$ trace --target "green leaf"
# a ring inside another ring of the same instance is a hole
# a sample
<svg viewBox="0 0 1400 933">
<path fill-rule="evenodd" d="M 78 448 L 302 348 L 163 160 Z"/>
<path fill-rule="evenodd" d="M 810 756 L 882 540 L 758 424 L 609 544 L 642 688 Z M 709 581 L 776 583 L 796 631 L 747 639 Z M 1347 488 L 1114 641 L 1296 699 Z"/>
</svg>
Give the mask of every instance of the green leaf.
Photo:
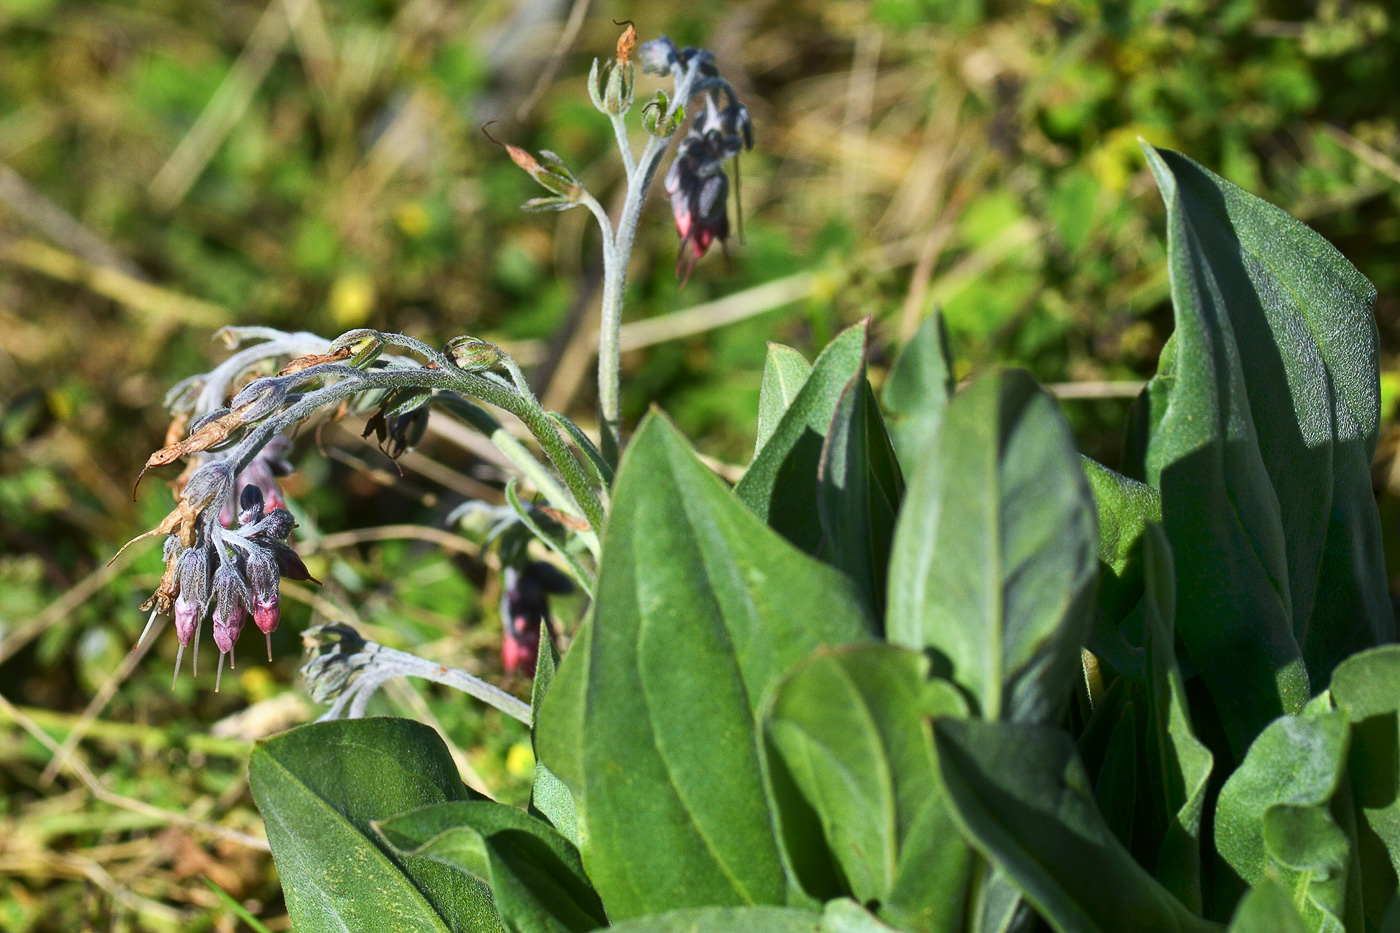
<svg viewBox="0 0 1400 933">
<path fill-rule="evenodd" d="M 941 313 L 936 310 L 925 318 L 913 337 L 899 354 L 883 386 L 881 401 L 886 411 L 891 439 L 906 473 L 911 473 L 936 433 L 955 385 Z"/>
<path fill-rule="evenodd" d="M 765 693 L 792 665 L 818 647 L 868 639 L 871 626 L 847 577 L 794 549 L 760 521 L 700 461 L 667 419 L 654 413 L 643 422 L 624 456 L 606 532 L 593 622 L 570 650 L 542 707 L 537 733 L 542 760 L 569 786 L 577 807 L 584 862 L 613 919 L 689 907 L 785 903 L 790 893 L 761 770 L 756 718 Z"/>
<path fill-rule="evenodd" d="M 818 474 L 823 445 L 842 391 L 863 370 L 868 334 L 868 320 L 843 331 L 818 356 L 809 375 L 734 490 L 740 500 L 776 531 L 807 553 L 815 555 L 821 552 L 823 533 L 818 511 Z"/>
<path fill-rule="evenodd" d="M 790 347 L 769 341 L 760 390 L 755 458 L 764 447 L 810 374 L 812 366 L 800 352 Z"/>
<path fill-rule="evenodd" d="M 607 929 L 621 933 L 896 933 L 893 929 L 878 921 L 858 905 L 848 900 L 840 899 L 829 902 L 821 913 L 808 909 L 788 907 L 757 906 L 744 908 L 690 908 L 616 923 Z"/>
<path fill-rule="evenodd" d="M 1349 719 L 1344 709 L 1280 717 L 1262 731 L 1220 793 L 1215 812 L 1215 842 L 1217 850 L 1241 878 L 1253 885 L 1270 876 L 1295 889 L 1309 927 L 1316 930 L 1334 923 L 1341 929 L 1347 915 L 1347 882 L 1351 842 L 1332 814 L 1333 799 L 1342 788 L 1350 739 Z"/>
<path fill-rule="evenodd" d="M 1294 905 L 1287 889 L 1275 881 L 1267 879 L 1248 891 L 1242 899 L 1228 928 L 1228 933 L 1309 933 L 1309 928 Z"/>
<path fill-rule="evenodd" d="M 1143 647 L 1143 574 L 1142 541 L 1147 524 L 1161 521 L 1161 497 L 1155 489 L 1115 472 L 1087 457 L 1080 458 L 1094 498 L 1099 531 L 1100 585 L 1098 595 L 1099 610 L 1088 644 L 1089 649 L 1120 675 L 1140 682 L 1146 678 Z"/>
<path fill-rule="evenodd" d="M 1088 778 L 1068 736 L 1054 727 L 942 719 L 933 723 L 939 775 L 954 806 L 956 820 L 976 848 L 1014 879 L 1028 900 L 1053 928 L 1066 932 L 1121 930 L 1129 917 L 1135 930 L 1204 931 L 1218 928 L 1190 912 L 1137 864 L 1099 815 Z"/>
<path fill-rule="evenodd" d="M 889 640 L 917 649 L 934 648 L 951 668 L 950 677 L 972 695 L 983 718 L 1041 721 L 1055 717 L 1062 707 L 1080 667 L 1080 649 L 1090 625 L 1099 544 L 1091 495 L 1075 452 L 1070 430 L 1053 399 L 1024 372 L 1013 371 L 981 379 L 950 402 L 943 424 L 913 474 L 896 529 L 891 560 L 887 624 Z"/>
<path fill-rule="evenodd" d="M 404 719 L 375 718 L 310 724 L 258 743 L 250 759 L 250 782 L 255 800 L 262 813 L 291 918 L 299 932 L 388 929 L 493 933 L 501 928 L 487 888 L 480 882 L 425 858 L 400 856 L 384 846 L 370 824 L 414 808 L 470 797 L 441 738 L 427 726 Z"/>
<path fill-rule="evenodd" d="M 1390 645 L 1357 654 L 1336 666 L 1329 691 L 1332 701 L 1350 717 L 1352 741 L 1347 767 L 1358 824 L 1357 837 L 1362 894 L 1367 922 L 1379 926 L 1396 893 L 1400 866 L 1400 753 L 1400 646 Z"/>
<path fill-rule="evenodd" d="M 607 916 L 585 873 L 576 846 L 547 824 L 517 809 L 489 801 L 460 801 L 429 805 L 374 824 L 384 840 L 403 857 L 431 859 L 484 883 L 491 891 L 501 919 L 509 933 L 585 933 L 607 924 Z"/>
<path fill-rule="evenodd" d="M 880 915 L 908 931 L 961 930 L 972 855 L 951 820 L 938 785 L 928 716 L 966 714 L 966 703 L 947 681 L 927 680 L 928 661 L 920 654 L 885 644 L 871 644 L 820 652 L 800 665 L 777 688 L 764 721 L 766 733 L 808 805 L 819 815 L 825 840 L 858 902 L 880 904 Z"/>
<path fill-rule="evenodd" d="M 1094 786 L 1094 796 L 1099 809 L 1111 831 L 1125 848 L 1131 848 L 1138 789 L 1137 764 L 1137 707 L 1130 701 L 1125 704 L 1110 737 L 1102 765 L 1097 775 Z"/>
<path fill-rule="evenodd" d="M 530 812 L 542 816 L 574 845 L 578 844 L 577 814 L 572 796 L 564 783 L 540 762 L 537 737 L 532 729 L 532 745 L 536 758 L 530 798 Z M 552 639 L 542 638 L 532 690 L 531 704 L 532 722 L 538 722 L 543 700 L 553 682 L 559 658 Z"/>
<path fill-rule="evenodd" d="M 272 933 L 264 924 L 237 900 L 212 880 L 205 876 L 202 880 L 227 908 L 240 920 L 244 923 L 255 933 Z"/>
<path fill-rule="evenodd" d="M 839 398 L 823 448 L 818 478 L 818 508 L 824 535 L 821 557 L 853 579 L 875 619 L 883 619 L 889 556 L 900 501 L 904 492 L 903 478 L 862 364 Z"/>
<path fill-rule="evenodd" d="M 1155 769 L 1154 780 L 1145 782 L 1152 794 L 1157 824 L 1161 827 L 1156 866 L 1156 878 L 1188 907 L 1200 913 L 1203 908 L 1201 827 L 1214 761 L 1212 752 L 1194 735 L 1184 680 L 1175 655 L 1175 601 L 1176 583 L 1170 545 L 1159 525 L 1150 524 L 1143 537 L 1145 572 L 1146 663 L 1148 676 L 1148 717 L 1152 731 L 1148 757 Z"/>
<path fill-rule="evenodd" d="M 1389 640 L 1394 631 L 1369 470 L 1378 432 L 1379 398 L 1374 289 L 1332 246 L 1304 225 L 1176 153 L 1147 149 L 1148 160 L 1167 206 L 1169 275 L 1176 318 L 1176 347 L 1168 401 L 1147 444 L 1146 477 L 1162 491 L 1164 523 L 1180 566 L 1178 627 L 1191 658 L 1217 702 L 1235 755 L 1277 714 L 1298 711 L 1310 696 L 1309 675 L 1320 684 L 1348 653 Z"/>
</svg>

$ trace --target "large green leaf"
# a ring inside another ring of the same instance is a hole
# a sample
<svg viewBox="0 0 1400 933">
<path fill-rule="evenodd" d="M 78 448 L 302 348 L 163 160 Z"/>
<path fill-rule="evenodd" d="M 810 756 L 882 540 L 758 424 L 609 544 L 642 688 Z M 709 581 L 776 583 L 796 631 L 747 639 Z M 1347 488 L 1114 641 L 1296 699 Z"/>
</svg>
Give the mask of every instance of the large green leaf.
<svg viewBox="0 0 1400 933">
<path fill-rule="evenodd" d="M 422 806 L 470 797 L 443 742 L 430 727 L 404 719 L 375 718 L 310 724 L 258 743 L 250 759 L 250 781 L 254 797 L 262 813 L 291 918 L 299 932 L 385 929 L 493 933 L 501 928 L 488 891 L 481 882 L 426 858 L 397 855 L 382 843 L 370 824 Z"/>
<path fill-rule="evenodd" d="M 1216 849 L 1242 879 L 1251 884 L 1273 877 L 1293 888 L 1311 929 L 1341 929 L 1348 916 L 1347 886 L 1352 845 L 1345 829 L 1337 823 L 1331 807 L 1344 782 L 1351 731 L 1346 710 L 1309 709 L 1305 714 L 1281 716 L 1260 734 L 1222 789 L 1216 807 L 1214 830 Z"/>
<path fill-rule="evenodd" d="M 1041 721 L 1054 717 L 1063 706 L 1080 666 L 1080 650 L 1090 625 L 1099 548 L 1093 502 L 1068 427 L 1055 402 L 1024 372 L 1013 371 L 983 378 L 954 398 L 912 477 L 896 530 L 890 570 L 887 629 L 889 640 L 920 650 L 934 648 L 950 666 L 950 677 L 972 694 L 983 718 Z"/>
<path fill-rule="evenodd" d="M 855 897 L 861 903 L 879 902 L 881 915 L 904 929 L 919 931 L 961 930 L 972 855 L 951 820 L 938 785 L 928 716 L 966 714 L 966 705 L 952 684 L 927 677 L 928 661 L 920 654 L 885 644 L 870 644 L 821 652 L 799 666 L 778 686 L 765 719 L 765 730 L 808 805 L 819 815 L 826 841 Z"/>
<path fill-rule="evenodd" d="M 567 654 L 540 713 L 537 734 L 542 761 L 569 786 L 577 806 L 584 862 L 612 917 L 620 919 L 687 907 L 785 903 L 790 894 L 761 770 L 756 718 L 765 693 L 792 665 L 818 647 L 868 638 L 872 628 L 847 577 L 796 550 L 761 522 L 705 467 L 666 418 L 654 413 L 643 422 L 624 456 L 606 532 L 592 622 Z"/>
<path fill-rule="evenodd" d="M 810 374 L 812 366 L 796 349 L 770 341 L 760 388 L 755 458 L 764 447 Z"/>
<path fill-rule="evenodd" d="M 1103 820 L 1095 804 L 1091 785 L 1070 738 L 1056 727 L 943 719 L 933 723 L 939 775 L 953 804 L 956 819 L 975 847 L 1012 877 L 1043 918 L 1062 933 L 1122 930 L 1129 921 L 1135 930 L 1172 931 L 1204 931 L 1218 928 L 1191 913 L 1137 864 Z"/>
<path fill-rule="evenodd" d="M 1155 876 L 1188 907 L 1198 912 L 1203 910 L 1201 827 L 1214 761 L 1211 751 L 1194 735 L 1184 680 L 1175 655 L 1175 603 L 1176 583 L 1170 545 L 1159 525 L 1149 524 L 1143 536 L 1146 634 L 1146 664 L 1148 676 L 1148 716 L 1152 733 L 1148 746 L 1148 757 L 1155 768 L 1155 780 L 1145 783 L 1153 799 L 1155 824 L 1160 833 Z"/>
<path fill-rule="evenodd" d="M 375 823 L 376 830 L 395 851 L 405 858 L 427 858 L 463 873 L 489 887 L 504 927 L 511 933 L 583 933 L 607 925 L 607 916 L 585 873 L 576 847 L 546 823 L 518 809 L 489 801 L 456 801 L 427 806 Z"/>
<path fill-rule="evenodd" d="M 881 400 L 887 414 L 891 438 L 905 473 L 911 473 L 936 433 L 955 384 L 941 313 L 936 310 L 924 319 L 914 336 L 899 354 L 883 386 Z"/>
<path fill-rule="evenodd" d="M 823 532 L 818 510 L 818 472 L 823 448 L 841 393 L 864 368 L 868 328 L 868 320 L 844 330 L 819 354 L 807 378 L 735 488 L 736 495 L 769 525 L 808 554 L 820 554 L 823 542 Z"/>
<path fill-rule="evenodd" d="M 883 619 L 889 555 L 904 482 L 873 393 L 867 382 L 863 364 L 840 395 L 822 452 L 818 486 L 818 508 L 824 535 L 821 556 L 829 563 L 848 574 L 862 594 L 875 619 Z"/>
<path fill-rule="evenodd" d="M 1142 541 L 1147 524 L 1161 521 L 1161 497 L 1154 488 L 1126 477 L 1085 456 L 1081 462 L 1095 501 L 1099 532 L 1100 582 L 1097 613 L 1088 646 L 1091 651 L 1120 675 L 1139 681 L 1145 680 L 1143 616 L 1142 600 L 1144 593 Z"/>
<path fill-rule="evenodd" d="M 1167 206 L 1169 271 L 1176 322 L 1175 347 L 1165 404 L 1146 446 L 1146 479 L 1162 490 L 1164 522 L 1179 564 L 1178 628 L 1192 660 L 1215 697 L 1236 755 L 1277 714 L 1298 711 L 1309 696 L 1309 677 L 1322 684 L 1341 657 L 1393 638 L 1393 626 L 1369 470 L 1378 430 L 1379 399 L 1374 289 L 1333 247 L 1304 225 L 1176 153 L 1147 149 L 1148 160 Z"/>
<path fill-rule="evenodd" d="M 1358 822 L 1357 839 L 1362 891 L 1367 921 L 1378 927 L 1397 892 L 1397 879 L 1400 875 L 1400 646 L 1390 645 L 1354 655 L 1336 666 L 1329 691 L 1332 701 L 1350 717 L 1352 741 L 1347 768 Z"/>
<path fill-rule="evenodd" d="M 616 923 L 608 929 L 622 933 L 896 933 L 893 929 L 878 921 L 858 905 L 846 899 L 828 902 L 821 912 L 803 908 L 760 906 L 741 908 L 690 908 Z"/>
<path fill-rule="evenodd" d="M 1241 900 L 1228 928 L 1228 933 L 1309 933 L 1309 929 L 1293 903 L 1287 889 L 1275 881 L 1266 880 L 1249 890 Z"/>
<path fill-rule="evenodd" d="M 578 845 L 577 815 L 573 799 L 566 785 L 544 765 L 539 762 L 536 738 L 532 730 L 532 746 L 535 750 L 536 760 L 531 790 L 530 811 L 547 819 L 551 825 L 574 844 Z M 544 698 L 553 682 L 559 659 L 551 638 L 546 637 L 541 639 L 531 697 L 532 721 L 537 721 Z"/>
</svg>

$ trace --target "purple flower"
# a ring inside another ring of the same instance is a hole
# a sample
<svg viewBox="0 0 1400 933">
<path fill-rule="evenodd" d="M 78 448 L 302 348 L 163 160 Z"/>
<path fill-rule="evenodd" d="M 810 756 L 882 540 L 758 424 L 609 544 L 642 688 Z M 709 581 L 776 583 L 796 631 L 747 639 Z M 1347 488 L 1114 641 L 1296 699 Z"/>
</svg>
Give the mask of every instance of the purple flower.
<svg viewBox="0 0 1400 933">
<path fill-rule="evenodd" d="M 665 185 L 681 241 L 676 274 L 687 281 L 696 263 L 716 239 L 723 246 L 729 235 L 727 208 L 729 181 L 724 169 L 725 161 L 752 147 L 752 122 L 747 109 L 733 99 L 721 110 L 713 94 L 706 93 L 705 108 L 695 119 L 667 173 Z"/>
<path fill-rule="evenodd" d="M 520 566 L 508 566 L 504 569 L 501 608 L 503 628 L 502 659 L 507 674 L 518 671 L 533 674 L 537 660 L 543 630 L 547 624 L 549 613 L 549 593 L 567 594 L 573 591 L 573 581 L 550 564 L 540 561 L 529 561 Z"/>
</svg>

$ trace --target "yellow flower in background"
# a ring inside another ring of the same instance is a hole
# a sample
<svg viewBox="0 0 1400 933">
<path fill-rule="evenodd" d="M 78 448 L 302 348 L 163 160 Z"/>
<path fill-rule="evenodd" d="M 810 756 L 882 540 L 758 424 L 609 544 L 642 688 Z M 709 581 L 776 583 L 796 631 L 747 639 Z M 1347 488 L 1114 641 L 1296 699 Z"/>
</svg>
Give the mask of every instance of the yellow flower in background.
<svg viewBox="0 0 1400 933">
<path fill-rule="evenodd" d="M 350 328 L 363 325 L 368 320 L 375 301 L 375 289 L 372 281 L 365 273 L 342 273 L 332 287 L 329 299 L 330 310 L 333 321 L 342 328 Z"/>
</svg>

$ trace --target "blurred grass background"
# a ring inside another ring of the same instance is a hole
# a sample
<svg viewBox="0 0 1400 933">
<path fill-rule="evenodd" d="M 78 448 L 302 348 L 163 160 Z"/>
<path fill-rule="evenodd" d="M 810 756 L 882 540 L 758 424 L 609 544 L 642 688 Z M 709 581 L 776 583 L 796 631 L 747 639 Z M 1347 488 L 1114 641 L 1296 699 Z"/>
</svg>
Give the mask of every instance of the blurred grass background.
<svg viewBox="0 0 1400 933">
<path fill-rule="evenodd" d="M 592 421 L 592 342 L 600 257 L 589 214 L 521 214 L 533 183 L 479 132 L 559 152 L 607 204 L 622 178 L 608 123 L 590 107 L 583 83 L 592 56 L 610 54 L 620 20 L 712 50 L 754 115 L 758 146 L 742 163 L 743 242 L 705 259 L 684 290 L 673 275 L 677 240 L 663 199 L 654 191 L 630 274 L 625 400 L 630 419 L 659 402 L 719 462 L 742 465 L 751 448 L 766 339 L 814 353 L 843 325 L 874 315 L 873 378 L 925 313 L 942 306 L 962 376 L 1000 362 L 1024 366 L 1059 389 L 1086 450 L 1113 464 L 1133 383 L 1149 375 L 1170 326 L 1160 201 L 1144 169 L 1137 138 L 1176 148 L 1317 227 L 1378 285 L 1386 421 L 1376 476 L 1391 551 L 1397 523 L 1396 355 L 1400 344 L 1400 19 L 1378 2 L 1235 0 L 884 0 L 647 4 L 570 0 L 269 0 L 0 0 L 0 930 L 247 930 L 207 878 L 273 929 L 289 928 L 244 773 L 252 740 L 316 715 L 296 689 L 300 629 L 316 621 L 352 620 L 375 639 L 501 679 L 495 581 L 469 543 L 449 548 L 395 525 L 436 524 L 465 497 L 496 495 L 499 469 L 449 430 L 403 461 L 404 475 L 347 429 L 301 438 L 290 484 L 318 590 L 290 587 L 273 665 L 249 658 L 217 696 L 206 673 L 168 688 L 174 641 L 167 635 L 130 654 L 160 562 L 149 546 L 104 566 L 123 541 L 158 521 L 171 502 L 155 481 L 132 503 L 129 484 L 166 429 L 159 399 L 170 385 L 223 357 L 209 335 L 222 323 L 264 324 L 331 335 L 359 325 L 403 331 L 438 344 L 465 332 L 508 343 L 530 367 L 546 404 Z M 532 766 L 523 728 L 451 695 L 413 685 L 388 690 L 376 707 L 439 725 L 470 780 L 504 800 L 522 802 Z"/>
</svg>

